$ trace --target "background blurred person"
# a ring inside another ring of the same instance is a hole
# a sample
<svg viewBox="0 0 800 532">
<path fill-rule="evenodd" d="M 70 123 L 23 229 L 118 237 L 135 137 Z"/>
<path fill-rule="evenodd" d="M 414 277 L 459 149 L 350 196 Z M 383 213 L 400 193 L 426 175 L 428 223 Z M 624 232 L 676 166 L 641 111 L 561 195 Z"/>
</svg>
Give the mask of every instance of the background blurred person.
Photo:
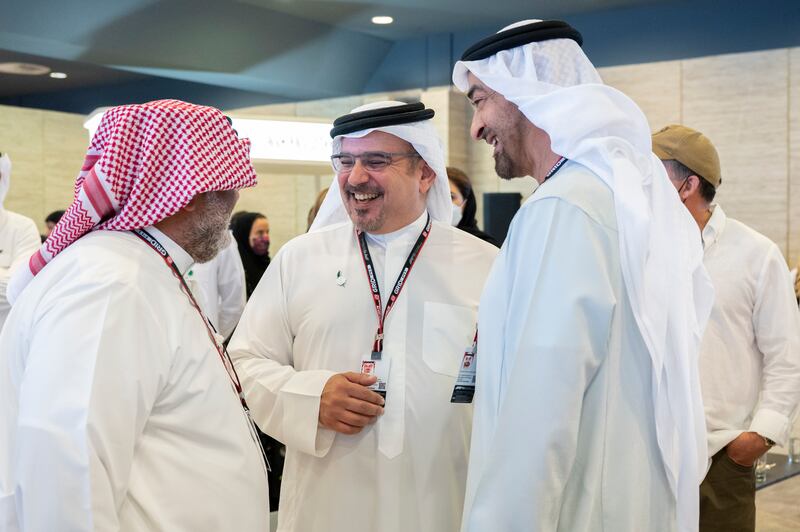
<svg viewBox="0 0 800 532">
<path fill-rule="evenodd" d="M 447 172 L 453 206 L 453 214 L 452 225 L 499 248 L 500 244 L 495 238 L 479 229 L 476 218 L 477 208 L 477 203 L 470 179 L 462 170 L 454 167 L 447 167 Z"/>
<path fill-rule="evenodd" d="M 47 215 L 45 219 L 46 233 L 42 235 L 41 240 L 43 242 L 49 237 L 53 229 L 65 212 L 64 210 L 56 210 Z"/>
<path fill-rule="evenodd" d="M 196 263 L 187 271 L 185 279 L 196 296 L 201 307 L 220 335 L 226 339 L 230 336 L 238 322 L 246 303 L 245 275 L 238 249 L 238 243 L 232 237 L 229 244 L 224 248 L 210 261 L 203 263 Z"/>
<path fill-rule="evenodd" d="M 791 426 L 800 398 L 800 328 L 796 300 L 791 297 L 791 283 L 787 265 L 779 247 L 765 236 L 726 214 L 715 200 L 722 178 L 719 156 L 710 139 L 698 131 L 681 125 L 669 125 L 652 136 L 653 151 L 662 161 L 672 184 L 700 230 L 704 263 L 715 289 L 715 298 L 709 322 L 702 339 L 699 360 L 702 393 L 708 437 L 708 454 L 713 460 L 700 488 L 700 532 L 753 532 L 756 526 L 755 481 L 755 461 L 775 444 L 786 445 L 790 436 Z"/>
<path fill-rule="evenodd" d="M 255 212 L 239 211 L 231 217 L 231 227 L 239 252 L 245 276 L 246 299 L 249 299 L 270 263 L 269 250 L 269 222 L 265 215 Z M 268 474 L 269 482 L 269 497 L 270 507 L 273 511 L 278 509 L 285 453 L 285 446 L 279 441 L 265 434 L 257 428 L 263 449 L 270 466 L 270 470 Z"/>
<path fill-rule="evenodd" d="M 328 192 L 329 187 L 324 187 L 319 193 L 314 203 L 310 209 L 308 214 L 307 221 L 307 231 L 310 229 L 318 212 L 320 207 Z"/>
<path fill-rule="evenodd" d="M 234 214 L 231 220 L 231 229 L 238 248 L 245 275 L 246 296 L 248 300 L 270 263 L 269 248 L 270 242 L 269 233 L 270 229 L 267 217 L 261 213 L 241 211 Z"/>
<path fill-rule="evenodd" d="M 25 263 L 38 248 L 41 242 L 37 227 L 34 221 L 22 215 L 5 210 L 3 203 L 10 187 L 11 161 L 9 155 L 0 153 L 0 327 L 1 329 L 10 310 L 6 295 L 7 286 L 11 275 L 16 268 Z"/>
</svg>

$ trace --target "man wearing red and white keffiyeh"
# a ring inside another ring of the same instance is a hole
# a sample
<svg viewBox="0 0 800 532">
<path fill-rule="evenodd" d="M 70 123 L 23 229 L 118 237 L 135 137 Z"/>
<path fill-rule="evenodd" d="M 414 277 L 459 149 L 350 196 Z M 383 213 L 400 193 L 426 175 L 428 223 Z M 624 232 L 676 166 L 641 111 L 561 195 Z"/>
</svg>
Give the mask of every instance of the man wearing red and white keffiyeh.
<svg viewBox="0 0 800 532">
<path fill-rule="evenodd" d="M 9 282 L 9 298 L 14 305 L 0 337 L 0 529 L 14 531 L 143 530 L 244 531 L 269 529 L 266 469 L 244 405 L 238 380 L 211 326 L 196 303 L 182 277 L 194 262 L 208 262 L 228 241 L 227 223 L 240 189 L 257 183 L 247 140 L 239 139 L 221 111 L 170 99 L 113 108 L 105 113 L 75 184 L 75 199 L 49 238 Z"/>
</svg>

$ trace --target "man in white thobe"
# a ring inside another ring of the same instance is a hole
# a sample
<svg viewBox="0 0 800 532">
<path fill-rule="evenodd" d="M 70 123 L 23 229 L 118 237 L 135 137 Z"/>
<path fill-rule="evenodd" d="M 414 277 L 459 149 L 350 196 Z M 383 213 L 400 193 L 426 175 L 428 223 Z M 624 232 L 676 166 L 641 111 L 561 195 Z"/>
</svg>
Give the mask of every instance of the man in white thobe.
<svg viewBox="0 0 800 532">
<path fill-rule="evenodd" d="M 186 275 L 187 282 L 195 294 L 202 309 L 222 337 L 227 339 L 231 335 L 241 316 L 246 302 L 245 283 L 245 275 L 237 244 L 232 237 L 229 244 L 216 255 L 211 261 L 204 263 L 196 263 L 189 269 Z"/>
<path fill-rule="evenodd" d="M 514 217 L 505 244 L 487 281 L 480 303 L 475 419 L 462 531 L 471 532 L 495 530 L 535 532 L 657 532 L 697 530 L 697 488 L 706 466 L 702 411 L 696 367 L 697 346 L 713 293 L 702 267 L 698 233 L 673 193 L 660 162 L 652 155 L 647 120 L 630 99 L 604 84 L 580 48 L 581 35 L 563 21 L 523 21 L 469 48 L 455 68 L 453 80 L 475 106 L 471 135 L 494 146 L 495 169 L 501 178 L 532 176 L 540 186 Z"/>
<path fill-rule="evenodd" d="M 28 217 L 6 210 L 3 205 L 10 186 L 11 162 L 9 155 L 0 153 L 0 330 L 3 325 L 10 310 L 10 306 L 6 296 L 6 291 L 9 280 L 14 270 L 25 262 L 36 250 L 40 246 L 41 242 L 35 222 Z"/>
<path fill-rule="evenodd" d="M 228 240 L 227 222 L 238 195 L 237 189 L 255 184 L 255 173 L 249 161 L 249 142 L 239 139 L 219 110 L 170 100 L 113 108 L 105 113 L 76 184 L 76 199 L 25 268 L 18 269 L 9 285 L 13 308 L 0 338 L 0 529 L 11 532 L 174 531 L 211 532 L 225 531 L 260 532 L 269 529 L 266 469 L 233 369 L 181 277 L 195 261 L 209 261 Z"/>
<path fill-rule="evenodd" d="M 739 221 L 727 216 L 720 205 L 713 202 L 722 180 L 719 157 L 711 141 L 702 133 L 682 125 L 671 125 L 653 134 L 653 151 L 663 162 L 667 172 L 682 201 L 701 230 L 705 264 L 715 288 L 716 298 L 700 350 L 700 373 L 708 433 L 708 453 L 714 459 L 700 488 L 700 532 L 753 532 L 756 526 L 755 483 L 754 462 L 774 445 L 786 445 L 800 396 L 800 326 L 797 306 L 786 261 L 775 243 Z"/>
<path fill-rule="evenodd" d="M 471 405 L 450 403 L 456 376 L 466 348 L 473 344 L 478 298 L 497 248 L 450 226 L 451 208 L 442 145 L 423 105 L 381 102 L 360 108 L 334 122 L 333 160 L 337 175 L 310 231 L 292 240 L 279 251 L 250 299 L 229 347 L 255 419 L 263 431 L 287 445 L 277 530 L 281 532 L 457 532 L 463 501 L 472 414 Z M 389 363 L 385 400 L 368 388 L 376 379 L 358 372 L 372 361 L 378 318 L 357 231 L 362 231 L 380 295 L 377 301 L 382 313 L 398 279 L 406 279 L 385 321 L 380 359 Z M 409 273 L 401 277 L 412 249 L 418 253 Z M 416 244 L 428 234 L 420 250 Z"/>
</svg>

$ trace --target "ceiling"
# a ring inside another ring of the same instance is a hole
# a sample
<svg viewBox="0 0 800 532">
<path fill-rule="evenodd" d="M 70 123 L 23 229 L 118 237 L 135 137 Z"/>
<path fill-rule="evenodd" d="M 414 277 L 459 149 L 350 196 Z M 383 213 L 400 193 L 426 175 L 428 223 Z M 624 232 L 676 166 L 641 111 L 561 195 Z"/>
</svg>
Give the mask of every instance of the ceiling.
<svg viewBox="0 0 800 532">
<path fill-rule="evenodd" d="M 0 103 L 83 112 L 102 106 L 161 97 L 179 97 L 222 107 L 239 106 L 358 94 L 377 87 L 386 90 L 409 88 L 383 85 L 403 83 L 403 68 L 417 68 L 399 63 L 386 64 L 423 47 L 426 60 L 438 56 L 427 47 L 441 47 L 440 62 L 426 67 L 437 71 L 434 81 L 447 83 L 449 65 L 462 48 L 453 35 L 482 36 L 514 21 L 526 18 L 563 18 L 672 4 L 693 5 L 686 2 L 659 0 L 505 0 L 498 2 L 477 0 L 115 0 L 0 0 L 0 62 L 34 62 L 68 74 L 68 79 L 0 74 Z M 391 15 L 396 21 L 388 26 L 376 26 L 369 21 L 373 15 Z M 392 76 L 375 74 L 399 64 L 400 72 Z M 419 81 L 408 75 L 408 83 Z"/>
<path fill-rule="evenodd" d="M 90 63 L 86 63 L 56 59 L 4 50 L 0 50 L 0 63 L 29 63 L 45 65 L 55 72 L 68 73 L 68 77 L 64 79 L 55 79 L 45 75 L 13 75 L 0 73 L 0 98 L 24 94 L 36 94 L 127 82 L 146 78 L 146 76 L 127 71 L 104 67 Z"/>
</svg>

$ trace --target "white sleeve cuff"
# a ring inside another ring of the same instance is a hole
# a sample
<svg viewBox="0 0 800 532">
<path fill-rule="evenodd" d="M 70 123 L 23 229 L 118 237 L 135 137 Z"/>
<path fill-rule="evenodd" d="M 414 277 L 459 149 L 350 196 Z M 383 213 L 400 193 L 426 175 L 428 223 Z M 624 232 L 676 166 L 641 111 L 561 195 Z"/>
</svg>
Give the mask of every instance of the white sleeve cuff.
<svg viewBox="0 0 800 532">
<path fill-rule="evenodd" d="M 778 412 L 768 409 L 759 409 L 756 413 L 750 425 L 749 430 L 776 442 L 776 445 L 785 446 L 787 442 L 790 425 L 790 421 L 788 417 Z"/>
<path fill-rule="evenodd" d="M 293 376 L 281 389 L 282 399 L 284 403 L 283 431 L 286 441 L 283 442 L 286 446 L 320 458 L 327 454 L 335 438 L 335 431 L 320 426 L 318 421 L 321 394 L 325 384 L 336 372 L 322 370 L 297 371 Z"/>
</svg>

